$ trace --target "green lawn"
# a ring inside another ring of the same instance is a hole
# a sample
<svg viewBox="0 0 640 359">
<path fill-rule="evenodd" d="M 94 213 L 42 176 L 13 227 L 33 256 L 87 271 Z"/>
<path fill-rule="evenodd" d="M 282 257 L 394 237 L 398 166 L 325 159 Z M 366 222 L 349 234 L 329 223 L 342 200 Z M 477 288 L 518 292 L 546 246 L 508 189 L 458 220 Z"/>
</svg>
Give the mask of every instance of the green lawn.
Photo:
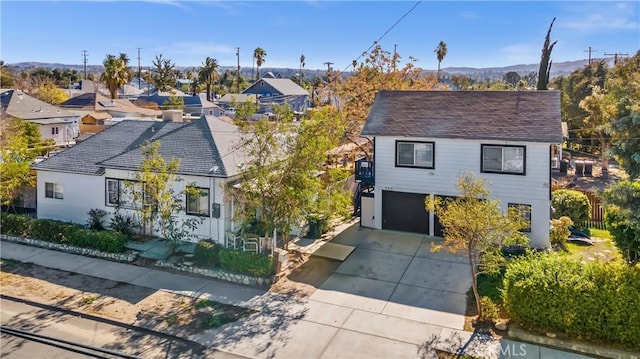
<svg viewBox="0 0 640 359">
<path fill-rule="evenodd" d="M 596 238 L 594 241 L 594 245 L 585 245 L 567 242 L 565 246 L 568 252 L 572 255 L 584 260 L 594 260 L 599 259 L 607 261 L 617 259 L 621 259 L 621 255 L 612 240 L 608 239 L 600 239 Z M 592 236 L 596 236 L 592 234 Z"/>
<path fill-rule="evenodd" d="M 590 228 L 589 230 L 588 228 L 589 235 L 592 237 L 603 238 L 607 239 L 611 239 L 611 235 L 608 230 L 596 229 Z"/>
</svg>

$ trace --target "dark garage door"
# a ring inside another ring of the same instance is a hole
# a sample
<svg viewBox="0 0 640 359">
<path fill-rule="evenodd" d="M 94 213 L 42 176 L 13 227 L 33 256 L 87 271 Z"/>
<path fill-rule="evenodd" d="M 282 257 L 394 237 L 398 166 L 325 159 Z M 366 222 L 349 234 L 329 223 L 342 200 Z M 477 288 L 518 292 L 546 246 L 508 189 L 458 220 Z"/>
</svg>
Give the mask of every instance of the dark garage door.
<svg viewBox="0 0 640 359">
<path fill-rule="evenodd" d="M 425 194 L 406 193 L 402 192 L 382 191 L 382 229 L 394 230 L 427 234 L 429 233 L 429 220 L 428 213 L 425 208 Z"/>
</svg>

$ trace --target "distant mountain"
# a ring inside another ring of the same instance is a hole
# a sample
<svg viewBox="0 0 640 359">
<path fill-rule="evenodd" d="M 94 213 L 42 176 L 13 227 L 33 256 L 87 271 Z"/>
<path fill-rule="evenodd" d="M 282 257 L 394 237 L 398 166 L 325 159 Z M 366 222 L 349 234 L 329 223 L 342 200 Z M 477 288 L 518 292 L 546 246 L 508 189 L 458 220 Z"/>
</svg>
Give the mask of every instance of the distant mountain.
<svg viewBox="0 0 640 359">
<path fill-rule="evenodd" d="M 512 71 L 516 72 L 523 76 L 538 71 L 539 64 L 521 64 L 501 67 L 476 68 L 470 67 L 446 67 L 441 70 L 447 74 L 462 74 L 474 79 L 480 79 L 491 80 L 502 79 L 503 75 Z M 19 71 L 41 68 L 52 69 L 56 68 L 83 71 L 83 65 L 54 63 L 32 62 L 22 62 L 7 65 Z M 569 74 L 587 64 L 587 60 L 577 60 L 579 61 L 553 62 L 551 69 L 551 77 L 554 77 Z M 262 75 L 268 72 L 272 72 L 276 77 L 289 78 L 298 74 L 299 68 L 276 68 L 264 67 L 259 70 Z M 322 77 L 327 73 L 323 70 L 317 70 L 303 69 L 304 76 L 306 80 L 311 80 L 317 77 Z M 241 67 L 241 74 L 248 78 L 253 78 L 255 69 L 248 67 Z M 103 65 L 87 65 L 87 72 L 92 73 L 99 73 L 103 71 Z M 219 71 L 223 72 L 227 70 L 236 70 L 235 66 L 221 66 Z M 604 58 L 608 66 L 613 66 L 613 58 Z M 176 66 L 176 68 L 184 72 L 194 67 L 188 67 Z M 425 72 L 435 72 L 435 70 L 425 70 Z M 599 61 L 603 58 L 598 58 L 591 61 Z M 150 67 L 143 67 L 144 71 Z M 345 73 L 346 76 L 351 73 Z"/>
<path fill-rule="evenodd" d="M 493 75 L 502 78 L 502 76 L 508 72 L 516 72 L 521 75 L 526 75 L 539 70 L 539 64 L 520 64 L 511 66 L 499 67 L 478 68 L 466 67 L 451 67 L 443 68 L 443 72 L 450 74 L 461 74 L 473 77 L 487 75 L 485 76 Z M 553 77 L 565 75 L 569 74 L 582 67 L 588 64 L 588 60 L 577 60 L 579 61 L 556 62 L 552 63 L 550 75 Z M 608 66 L 613 66 L 613 58 L 604 58 Z M 604 59 L 592 59 L 592 61 L 599 61 Z"/>
</svg>

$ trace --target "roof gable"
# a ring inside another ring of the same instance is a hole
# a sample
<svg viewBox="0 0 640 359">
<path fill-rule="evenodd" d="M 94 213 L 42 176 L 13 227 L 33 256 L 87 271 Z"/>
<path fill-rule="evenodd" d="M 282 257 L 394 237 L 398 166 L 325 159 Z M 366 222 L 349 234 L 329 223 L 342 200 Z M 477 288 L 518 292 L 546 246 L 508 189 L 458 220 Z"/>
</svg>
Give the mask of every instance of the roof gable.
<svg viewBox="0 0 640 359">
<path fill-rule="evenodd" d="M 35 169 L 98 175 L 106 168 L 117 168 L 135 171 L 140 165 L 144 157 L 141 147 L 147 140 L 160 142 L 159 152 L 165 159 L 174 158 L 181 160 L 178 173 L 206 176 L 225 177 L 236 175 L 243 157 L 235 145 L 240 136 L 236 126 L 214 117 L 207 117 L 188 123 L 126 120 L 112 126 L 92 137 L 34 166 Z"/>
<path fill-rule="evenodd" d="M 20 90 L 9 89 L 7 90 L 3 90 L 0 94 L 0 102 L 3 112 L 13 117 L 30 120 L 60 118 L 75 117 L 73 112 L 45 102 L 26 94 Z"/>
<path fill-rule="evenodd" d="M 258 80 L 247 89 L 242 92 L 245 93 L 250 93 L 262 82 L 266 83 L 283 96 L 308 96 L 308 92 L 293 81 L 289 79 L 268 78 L 264 77 Z"/>
<path fill-rule="evenodd" d="M 560 104 L 560 93 L 556 91 L 379 91 L 360 135 L 367 136 L 388 136 L 504 140 L 555 143 L 562 143 Z"/>
</svg>

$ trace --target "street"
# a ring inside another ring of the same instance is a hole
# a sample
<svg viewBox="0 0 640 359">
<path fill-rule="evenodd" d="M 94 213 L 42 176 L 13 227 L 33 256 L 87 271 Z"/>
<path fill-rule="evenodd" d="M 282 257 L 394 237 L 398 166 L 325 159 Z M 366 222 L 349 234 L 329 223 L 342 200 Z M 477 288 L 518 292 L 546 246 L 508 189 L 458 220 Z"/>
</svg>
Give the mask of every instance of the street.
<svg viewBox="0 0 640 359">
<path fill-rule="evenodd" d="M 56 338 L 102 348 L 108 349 L 142 358 L 223 358 L 227 359 L 239 357 L 205 348 L 195 343 L 182 340 L 161 337 L 142 330 L 138 331 L 101 321 L 71 315 L 58 311 L 5 299 L 0 299 L 0 318 L 3 328 L 8 327 Z M 2 345 L 0 352 L 1 358 L 86 358 L 87 355 L 72 352 L 3 333 L 1 337 Z M 102 355 L 108 358 L 119 356 Z"/>
</svg>

